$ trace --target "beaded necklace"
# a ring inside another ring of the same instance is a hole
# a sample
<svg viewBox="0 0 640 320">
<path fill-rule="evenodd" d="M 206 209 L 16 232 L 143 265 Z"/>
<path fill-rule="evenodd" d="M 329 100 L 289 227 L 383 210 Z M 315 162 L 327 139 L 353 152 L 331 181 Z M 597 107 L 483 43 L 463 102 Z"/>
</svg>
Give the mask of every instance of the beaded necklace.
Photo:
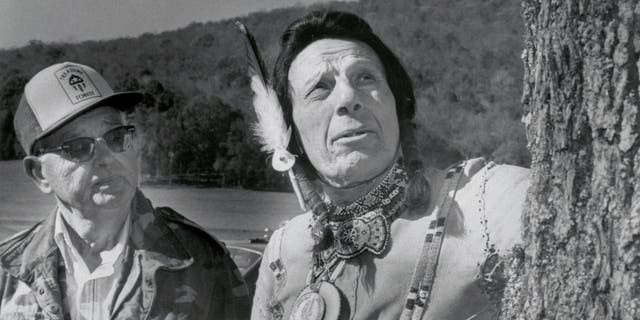
<svg viewBox="0 0 640 320">
<path fill-rule="evenodd" d="M 333 234 L 334 242 L 332 246 L 321 253 L 324 262 L 328 262 L 334 254 L 343 259 L 351 259 L 366 251 L 379 255 L 385 250 L 390 238 L 390 226 L 404 206 L 404 194 L 407 186 L 408 176 L 400 164 L 396 163 L 387 173 L 382 182 L 375 188 L 354 202 L 346 206 L 337 206 L 327 203 L 329 209 L 328 228 Z"/>
<path fill-rule="evenodd" d="M 408 181 L 407 173 L 399 161 L 389 170 L 381 183 L 375 188 L 351 204 L 344 206 L 337 206 L 330 203 L 324 203 L 328 209 L 326 226 L 333 235 L 333 243 L 329 248 L 322 251 L 313 253 L 312 266 L 306 281 L 307 285 L 297 297 L 293 307 L 290 319 L 336 319 L 340 316 L 342 304 L 339 291 L 333 284 L 343 271 L 347 260 L 354 258 L 367 251 L 375 255 L 380 255 L 387 249 L 390 238 L 390 225 L 405 206 L 404 201 L 404 196 Z M 312 225 L 318 222 L 314 221 Z"/>
</svg>

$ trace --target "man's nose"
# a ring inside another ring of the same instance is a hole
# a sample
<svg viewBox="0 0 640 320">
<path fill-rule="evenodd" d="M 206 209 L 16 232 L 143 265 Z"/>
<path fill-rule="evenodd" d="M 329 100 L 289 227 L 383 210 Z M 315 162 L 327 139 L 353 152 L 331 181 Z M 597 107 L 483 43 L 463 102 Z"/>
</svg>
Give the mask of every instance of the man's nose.
<svg viewBox="0 0 640 320">
<path fill-rule="evenodd" d="M 361 102 L 359 100 L 357 91 L 350 82 L 346 81 L 341 81 L 336 84 L 335 91 L 337 97 L 336 104 L 336 113 L 339 115 L 344 115 L 356 112 L 362 108 Z"/>
<path fill-rule="evenodd" d="M 102 139 L 98 139 L 98 141 L 96 141 L 95 148 L 94 161 L 98 164 L 107 164 L 112 161 L 113 161 L 114 157 L 114 153 L 108 146 L 106 142 Z"/>
</svg>

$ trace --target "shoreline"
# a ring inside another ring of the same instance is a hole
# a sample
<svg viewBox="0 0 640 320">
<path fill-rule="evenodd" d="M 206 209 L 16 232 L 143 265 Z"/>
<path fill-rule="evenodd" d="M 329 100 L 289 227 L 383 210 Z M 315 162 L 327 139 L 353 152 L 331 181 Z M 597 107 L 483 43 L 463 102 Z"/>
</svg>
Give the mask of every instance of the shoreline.
<svg viewBox="0 0 640 320">
<path fill-rule="evenodd" d="M 154 207 L 168 206 L 198 224 L 218 238 L 227 240 L 232 239 L 248 239 L 262 236 L 266 228 L 273 230 L 283 222 L 301 213 L 294 194 L 275 191 L 259 191 L 237 188 L 219 188 L 177 184 L 144 184 L 139 188 L 152 203 Z M 24 229 L 46 218 L 55 208 L 55 201 L 53 196 L 41 192 L 25 174 L 21 161 L 0 161 L 0 237 L 9 235 Z"/>
</svg>

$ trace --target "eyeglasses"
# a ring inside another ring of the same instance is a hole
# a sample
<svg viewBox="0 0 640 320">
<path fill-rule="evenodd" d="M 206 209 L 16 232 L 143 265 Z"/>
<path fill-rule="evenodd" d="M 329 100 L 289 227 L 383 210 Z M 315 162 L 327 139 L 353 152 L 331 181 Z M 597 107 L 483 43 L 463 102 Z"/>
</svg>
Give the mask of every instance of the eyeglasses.
<svg viewBox="0 0 640 320">
<path fill-rule="evenodd" d="M 79 162 L 85 162 L 90 160 L 94 157 L 97 142 L 100 140 L 104 141 L 109 149 L 114 152 L 119 153 L 129 150 L 133 147 L 133 141 L 135 130 L 135 126 L 121 126 L 110 130 L 101 137 L 82 137 L 69 140 L 64 142 L 56 147 L 46 148 L 42 148 L 33 153 L 37 156 L 51 152 L 60 152 L 62 156 L 72 161 Z"/>
</svg>

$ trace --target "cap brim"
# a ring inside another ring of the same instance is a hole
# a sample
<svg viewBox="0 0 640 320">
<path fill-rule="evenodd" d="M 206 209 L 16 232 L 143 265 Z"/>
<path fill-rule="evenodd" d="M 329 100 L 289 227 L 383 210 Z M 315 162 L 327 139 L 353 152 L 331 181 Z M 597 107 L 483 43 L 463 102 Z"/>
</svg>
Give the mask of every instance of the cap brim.
<svg viewBox="0 0 640 320">
<path fill-rule="evenodd" d="M 101 106 L 109 105 L 120 110 L 127 110 L 133 107 L 141 101 L 144 95 L 140 92 L 134 91 L 123 92 L 115 93 L 111 95 L 97 101 L 93 104 L 84 109 L 86 111 Z"/>
<path fill-rule="evenodd" d="M 144 95 L 140 92 L 134 91 L 128 91 L 126 92 L 118 92 L 98 100 L 75 112 L 68 115 L 61 119 L 55 124 L 38 135 L 34 142 L 44 137 L 79 116 L 98 107 L 105 106 L 110 106 L 122 111 L 128 110 L 132 108 L 141 101 Z"/>
</svg>

